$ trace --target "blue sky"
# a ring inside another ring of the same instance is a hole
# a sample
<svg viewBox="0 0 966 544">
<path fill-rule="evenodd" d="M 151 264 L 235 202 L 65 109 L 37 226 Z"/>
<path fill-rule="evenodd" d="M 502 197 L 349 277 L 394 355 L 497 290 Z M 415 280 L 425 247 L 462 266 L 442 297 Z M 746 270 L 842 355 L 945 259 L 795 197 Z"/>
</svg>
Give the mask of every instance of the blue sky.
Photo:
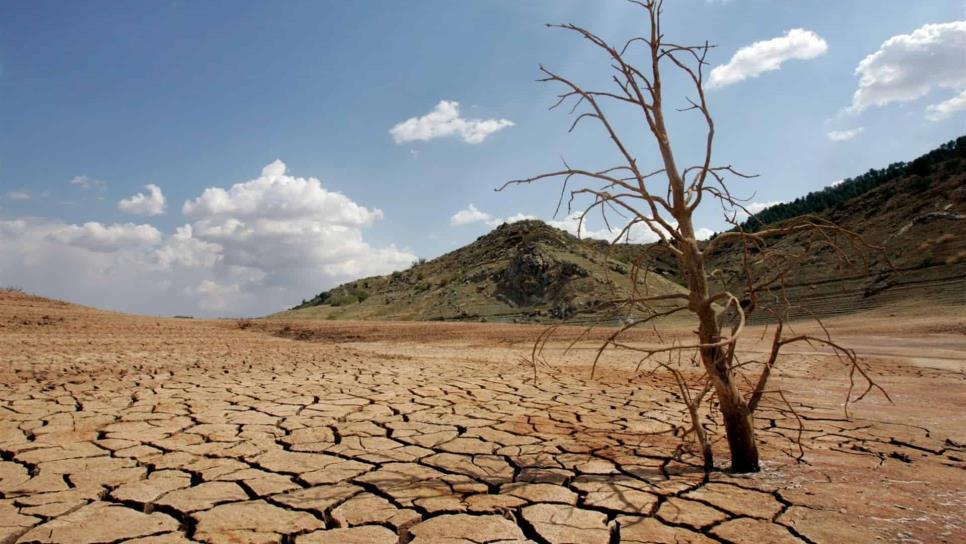
<svg viewBox="0 0 966 544">
<path fill-rule="evenodd" d="M 417 256 L 431 258 L 474 239 L 501 218 L 522 214 L 551 219 L 559 184 L 493 191 L 501 182 L 559 167 L 561 156 L 588 167 L 602 166 L 615 156 L 598 129 L 589 124 L 569 135 L 566 111 L 547 111 L 558 88 L 536 82 L 540 63 L 579 81 L 594 83 L 602 75 L 600 53 L 571 34 L 543 27 L 548 22 L 576 22 L 616 41 L 641 33 L 643 20 L 636 8 L 620 1 L 491 1 L 481 2 L 424 1 L 412 2 L 0 2 L 0 193 L 0 283 L 93 305 L 143 313 L 254 314 L 280 309 L 355 275 L 388 272 Z M 708 91 L 719 134 L 716 157 L 760 178 L 732 185 L 757 204 L 786 200 L 893 161 L 909 159 L 966 132 L 966 106 L 953 100 L 966 89 L 966 61 L 960 56 L 963 30 L 948 24 L 966 19 L 962 0 L 850 0 L 820 3 L 802 0 L 673 0 L 665 12 L 665 33 L 678 42 L 714 42 L 710 66 L 726 65 L 740 49 L 802 29 L 811 52 L 779 62 L 781 67 Z M 442 101 L 458 102 L 459 122 L 432 139 L 393 138 L 392 126 L 430 113 Z M 884 81 L 872 61 L 861 105 L 852 103 L 861 80 L 856 67 L 875 52 L 912 74 L 905 87 Z M 681 155 L 688 156 L 697 141 L 693 123 L 684 114 L 672 116 L 672 134 Z M 470 143 L 454 126 L 474 126 L 474 120 L 510 121 Z M 644 162 L 654 160 L 638 125 L 622 123 Z M 699 213 L 698 224 L 712 231 L 723 227 L 720 211 L 710 206 Z M 289 217 L 285 197 L 316 205 Z M 683 104 L 679 86 L 669 86 L 670 105 Z M 151 200 L 146 183 L 162 191 L 165 206 Z M 245 224 L 245 236 L 225 234 L 228 225 Z M 269 169 L 276 178 L 261 173 L 278 158 L 287 168 Z M 278 193 L 277 176 L 295 180 Z M 917 56 L 917 41 L 926 40 L 926 57 Z M 264 180 L 231 193 L 232 184 Z M 452 218 L 471 204 L 478 213 Z M 192 213 L 184 213 L 184 202 L 197 200 Z M 146 198 L 119 205 L 139 192 Z M 256 199 L 251 210 L 238 202 Z"/>
</svg>

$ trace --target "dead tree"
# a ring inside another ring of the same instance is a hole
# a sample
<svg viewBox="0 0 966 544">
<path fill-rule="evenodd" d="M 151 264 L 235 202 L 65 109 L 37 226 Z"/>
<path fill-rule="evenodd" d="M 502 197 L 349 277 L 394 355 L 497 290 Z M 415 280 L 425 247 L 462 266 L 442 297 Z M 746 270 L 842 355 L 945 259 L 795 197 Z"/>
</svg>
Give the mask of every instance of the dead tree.
<svg viewBox="0 0 966 544">
<path fill-rule="evenodd" d="M 646 35 L 633 38 L 617 47 L 588 30 L 572 24 L 547 25 L 576 33 L 600 50 L 611 68 L 610 89 L 591 90 L 541 65 L 542 81 L 561 85 L 564 89 L 551 109 L 567 103 L 575 116 L 570 132 L 584 121 L 597 122 L 622 159 L 619 164 L 586 170 L 564 162 L 562 170 L 508 182 L 501 187 L 562 178 L 561 204 L 569 189 L 568 208 L 583 197 L 589 201 L 580 214 L 580 224 L 591 211 L 599 211 L 609 228 L 619 216 L 613 242 L 624 239 L 632 229 L 647 229 L 660 239 L 647 250 L 660 249 L 674 253 L 687 293 L 651 295 L 638 289 L 638 275 L 647 273 L 645 255 L 635 261 L 631 274 L 636 289 L 632 295 L 613 302 L 623 316 L 631 308 L 646 316 L 618 328 L 599 349 L 597 359 L 609 346 L 642 352 L 642 360 L 673 371 L 693 422 L 692 431 L 700 442 L 706 468 L 713 466 L 710 447 L 698 420 L 697 409 L 706 392 L 713 391 L 722 419 L 731 456 L 731 470 L 747 473 L 760 470 L 754 414 L 765 394 L 782 392 L 769 390 L 769 379 L 784 346 L 799 342 L 825 345 L 836 353 L 848 370 L 853 386 L 857 377 L 863 380 L 864 394 L 877 387 L 859 364 L 854 352 L 837 344 L 826 334 L 820 336 L 787 334 L 786 314 L 776 305 L 760 304 L 778 322 L 766 360 L 740 360 L 737 348 L 750 314 L 758 309 L 764 292 L 781 302 L 785 275 L 818 247 L 832 247 L 844 261 L 852 262 L 846 249 L 870 249 L 858 235 L 817 217 L 803 217 L 775 227 L 751 232 L 743 230 L 738 219 L 748 212 L 726 186 L 726 177 L 748 178 L 731 167 L 713 162 L 715 127 L 705 94 L 705 71 L 711 44 L 683 45 L 667 41 L 661 29 L 662 0 L 628 0 L 643 10 L 648 25 Z M 680 166 L 664 119 L 666 111 L 662 72 L 666 67 L 679 72 L 692 86 L 693 95 L 683 97 L 683 107 L 676 111 L 696 113 L 706 126 L 706 136 L 698 142 L 703 160 L 694 165 Z M 620 341 L 626 331 L 680 312 L 688 312 L 696 322 L 693 341 L 649 347 L 633 346 Z M 627 144 L 612 121 L 612 107 L 643 122 L 659 152 L 655 158 L 640 159 Z M 698 241 L 692 217 L 699 205 L 717 202 L 734 228 L 706 243 Z M 691 352 L 703 368 L 704 387 L 698 395 L 691 395 L 682 377 L 670 364 L 656 362 L 659 357 L 678 352 Z M 730 276 L 708 270 L 709 256 L 726 250 L 741 256 L 741 267 Z M 796 250 L 775 242 L 790 237 L 800 241 Z M 850 387 L 846 405 L 855 400 Z M 758 377 L 748 380 L 750 370 L 755 369 Z M 673 303 L 669 310 L 653 305 Z"/>
</svg>

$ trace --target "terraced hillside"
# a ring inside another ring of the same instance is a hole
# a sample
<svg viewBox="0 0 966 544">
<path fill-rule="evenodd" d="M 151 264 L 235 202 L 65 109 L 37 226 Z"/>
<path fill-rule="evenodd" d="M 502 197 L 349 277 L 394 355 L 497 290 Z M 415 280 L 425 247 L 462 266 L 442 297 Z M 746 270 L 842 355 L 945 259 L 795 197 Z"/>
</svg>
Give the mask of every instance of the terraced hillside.
<svg viewBox="0 0 966 544">
<path fill-rule="evenodd" d="M 784 294 L 794 303 L 793 315 L 802 316 L 812 314 L 827 316 L 919 299 L 926 304 L 966 306 L 966 136 L 910 163 L 900 163 L 844 183 L 843 192 L 851 195 L 849 182 L 867 186 L 868 190 L 848 199 L 824 198 L 834 203 L 817 214 L 858 233 L 869 243 L 881 247 L 882 251 L 845 249 L 853 264 L 844 263 L 836 251 L 828 247 L 812 253 L 788 273 Z M 712 257 L 712 267 L 724 271 L 739 270 L 741 252 L 734 246 L 723 245 Z M 781 238 L 776 247 L 797 252 L 807 244 L 804 235 Z M 795 217 L 788 210 L 764 211 L 760 217 Z M 807 197 L 788 205 L 807 211 Z M 777 289 L 770 293 L 772 303 L 781 297 Z M 862 262 L 864 256 L 870 259 L 867 266 Z"/>
<path fill-rule="evenodd" d="M 523 221 L 501 226 L 469 245 L 428 262 L 418 263 L 408 270 L 385 276 L 364 278 L 322 293 L 291 311 L 280 313 L 278 317 L 297 318 L 527 321 L 544 321 L 562 319 L 593 319 L 602 302 L 626 296 L 633 288 L 627 263 L 617 260 L 608 254 L 608 248 L 594 241 L 582 240 L 539 221 Z M 649 274 L 639 282 L 639 290 L 654 294 L 681 292 L 683 288 L 659 274 Z"/>
</svg>

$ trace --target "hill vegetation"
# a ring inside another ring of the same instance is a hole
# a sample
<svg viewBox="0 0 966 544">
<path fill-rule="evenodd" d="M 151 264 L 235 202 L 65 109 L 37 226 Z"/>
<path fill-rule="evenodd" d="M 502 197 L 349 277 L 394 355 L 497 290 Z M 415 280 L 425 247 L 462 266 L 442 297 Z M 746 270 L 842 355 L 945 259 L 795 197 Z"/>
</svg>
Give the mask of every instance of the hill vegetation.
<svg viewBox="0 0 966 544">
<path fill-rule="evenodd" d="M 648 273 L 641 287 L 653 294 L 683 292 L 682 279 L 673 255 L 659 247 L 580 239 L 537 220 L 502 225 L 469 245 L 432 260 L 418 260 L 408 270 L 353 281 L 324 292 L 275 317 L 337 319 L 378 319 L 537 322 L 596 320 L 605 314 L 602 304 L 632 290 L 629 273 L 634 261 L 644 256 Z M 829 248 L 810 253 L 788 276 L 784 289 L 802 311 L 826 315 L 862 309 L 911 297 L 923 297 L 937 302 L 966 303 L 966 157 L 966 135 L 910 162 L 900 162 L 846 180 L 835 186 L 764 210 L 742 226 L 753 231 L 807 214 L 818 215 L 863 235 L 870 244 L 882 247 L 865 266 L 859 254 L 852 255 L 855 266 L 845 266 Z M 734 277 L 740 266 L 740 252 L 725 243 L 709 257 L 718 278 Z M 804 240 L 793 235 L 781 240 L 780 245 L 792 250 L 805 248 Z"/>
<path fill-rule="evenodd" d="M 796 217 L 809 214 L 821 214 L 877 188 L 889 185 L 908 185 L 913 191 L 927 189 L 938 174 L 940 181 L 966 169 L 966 136 L 962 136 L 954 140 L 950 141 L 910 162 L 896 162 L 883 169 L 871 169 L 866 173 L 853 178 L 848 178 L 839 183 L 819 191 L 809 193 L 790 202 L 777 204 L 765 209 L 746 220 L 741 226 L 745 231 L 756 231 L 767 225 L 781 222 Z M 887 198 L 896 192 L 887 190 L 881 195 Z M 901 183 L 910 179 L 913 183 Z"/>
<path fill-rule="evenodd" d="M 966 144 L 966 137 L 961 137 L 908 163 L 896 163 L 885 169 L 872 171 L 836 186 L 786 204 L 767 209 L 756 216 L 764 225 L 778 225 L 808 212 L 858 233 L 870 244 L 879 249 L 851 247 L 842 255 L 827 247 L 809 251 L 803 236 L 789 235 L 780 240 L 778 245 L 790 253 L 806 251 L 806 255 L 786 276 L 783 288 L 773 289 L 769 296 L 775 302 L 786 295 L 793 303 L 792 314 L 826 316 L 910 301 L 916 304 L 966 304 Z M 723 243 L 710 258 L 722 277 L 735 276 L 742 265 L 739 249 Z M 852 262 L 843 262 L 843 255 Z M 752 230 L 762 227 L 757 223 Z"/>
<path fill-rule="evenodd" d="M 520 321 L 536 322 L 557 320 L 592 319 L 605 314 L 601 306 L 632 291 L 629 265 L 608 252 L 609 247 L 594 240 L 583 240 L 535 219 L 500 226 L 469 245 L 430 261 L 416 261 L 411 268 L 388 275 L 360 279 L 321 293 L 278 317 L 309 317 L 333 319 L 370 319 Z M 640 278 L 638 289 L 653 294 L 681 293 L 680 286 L 657 273 Z"/>
</svg>

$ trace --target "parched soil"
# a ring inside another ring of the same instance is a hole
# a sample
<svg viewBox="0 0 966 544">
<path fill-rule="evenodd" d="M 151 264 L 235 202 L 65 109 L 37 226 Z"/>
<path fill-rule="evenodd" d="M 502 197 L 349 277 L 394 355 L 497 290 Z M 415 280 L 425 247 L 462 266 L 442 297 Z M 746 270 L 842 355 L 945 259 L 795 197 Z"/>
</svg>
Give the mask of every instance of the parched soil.
<svg viewBox="0 0 966 544">
<path fill-rule="evenodd" d="M 773 394 L 756 417 L 765 469 L 754 475 L 705 474 L 693 454 L 677 451 L 686 421 L 667 375 L 635 376 L 631 354 L 607 356 L 599 374 L 591 380 L 589 368 L 598 340 L 586 338 L 564 353 L 580 329 L 561 329 L 544 351 L 548 366 L 525 363 L 540 327 L 478 324 L 199 321 L 126 316 L 8 292 L 0 294 L 0 542 L 151 543 L 464 543 L 945 542 L 966 542 L 966 314 L 960 306 L 917 313 L 906 307 L 901 322 L 886 312 L 828 322 L 840 341 L 856 346 L 894 403 L 874 392 L 844 415 L 843 404 L 849 381 L 839 362 L 828 353 L 799 348 L 785 358 L 776 381 L 789 403 Z M 727 454 L 720 440 L 715 445 L 718 463 L 726 469 Z M 633 341 L 655 341 L 644 332 Z"/>
</svg>

